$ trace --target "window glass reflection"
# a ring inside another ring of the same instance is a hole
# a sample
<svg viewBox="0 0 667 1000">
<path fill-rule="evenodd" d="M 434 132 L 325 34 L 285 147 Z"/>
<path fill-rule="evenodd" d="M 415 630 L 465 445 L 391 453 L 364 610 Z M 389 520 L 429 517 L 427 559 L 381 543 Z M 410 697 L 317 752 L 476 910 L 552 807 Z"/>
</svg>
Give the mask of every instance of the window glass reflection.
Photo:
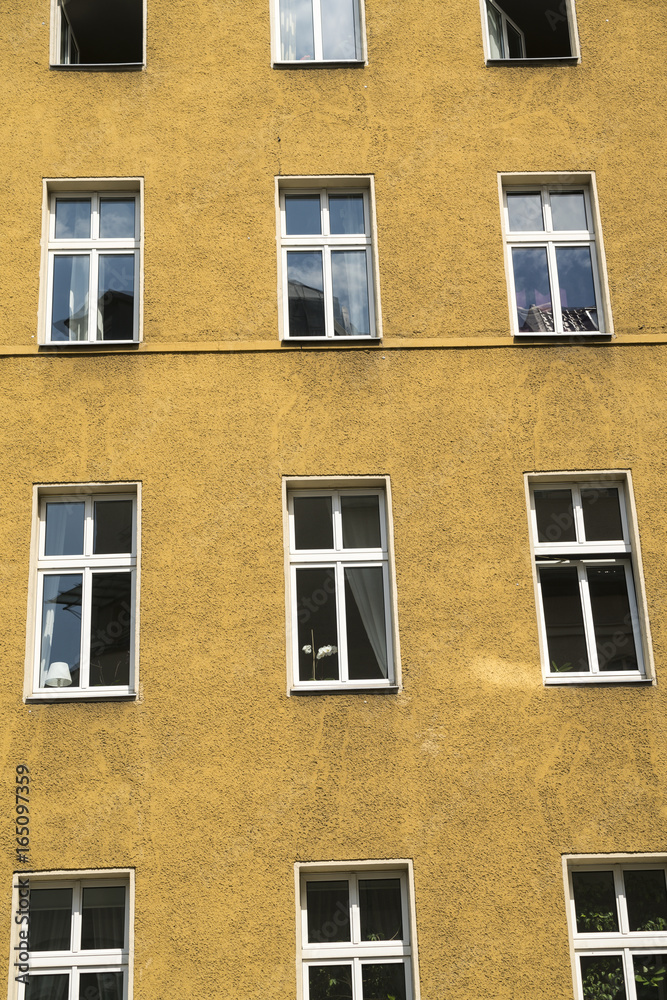
<svg viewBox="0 0 667 1000">
<path fill-rule="evenodd" d="M 507 200 L 509 219 L 509 226 L 511 231 L 543 231 L 544 227 L 542 207 L 542 198 L 540 193 L 515 194 L 507 193 Z"/>
<path fill-rule="evenodd" d="M 597 309 L 590 247 L 556 247 L 556 253 L 559 289 L 564 328 L 565 332 L 586 331 L 594 331 L 598 329 Z"/>
<path fill-rule="evenodd" d="M 334 335 L 343 336 L 370 335 L 370 323 L 366 251 L 354 251 L 331 251 L 334 317 Z"/>
<path fill-rule="evenodd" d="M 515 248 L 512 251 L 518 326 L 520 332 L 554 332 L 553 310 L 546 248 Z"/>
<path fill-rule="evenodd" d="M 551 673 L 584 672 L 590 671 L 589 665 L 578 576 L 576 567 L 549 567 L 540 566 L 539 571 Z"/>
<path fill-rule="evenodd" d="M 289 315 L 289 332 L 291 337 L 324 337 L 325 330 L 322 255 L 321 251 L 288 251 L 287 256 Z"/>
<path fill-rule="evenodd" d="M 91 199 L 63 199 L 57 198 L 55 213 L 55 239 L 88 239 L 91 235 Z"/>
<path fill-rule="evenodd" d="M 82 554 L 84 545 L 84 525 L 85 503 L 71 503 L 54 502 L 46 504 L 45 556 L 71 555 Z"/>
<path fill-rule="evenodd" d="M 315 54 L 314 45 L 312 0 L 280 0 L 280 18 L 281 56 L 282 60 L 300 61 L 314 59 Z"/>
<path fill-rule="evenodd" d="M 55 663 L 65 664 L 69 670 L 72 685 L 78 686 L 81 644 L 81 620 L 82 578 L 81 574 L 49 574 L 44 576 L 43 595 L 41 653 L 41 687 L 46 683 L 50 666 Z"/>
<path fill-rule="evenodd" d="M 52 319 L 51 341 L 78 341 L 87 339 L 88 325 L 89 272 L 90 259 L 88 255 L 58 255 L 54 257 L 53 266 Z"/>
<path fill-rule="evenodd" d="M 100 203 L 100 238 L 135 238 L 135 199 L 109 199 L 101 198 Z"/>
<path fill-rule="evenodd" d="M 106 341 L 133 340 L 134 322 L 134 254 L 100 254 L 99 259 L 99 271 L 97 325 L 97 339 Z"/>
<path fill-rule="evenodd" d="M 358 0 L 322 0 L 321 4 L 322 22 L 323 58 L 327 60 L 344 60 L 359 58 L 359 48 L 356 35 L 355 14 L 355 6 Z"/>
<path fill-rule="evenodd" d="M 287 235 L 321 235 L 321 205 L 319 195 L 285 195 L 285 219 Z"/>
<path fill-rule="evenodd" d="M 551 192 L 550 199 L 553 229 L 559 231 L 580 231 L 587 230 L 587 222 L 584 192 L 575 192 L 557 193 Z"/>
</svg>

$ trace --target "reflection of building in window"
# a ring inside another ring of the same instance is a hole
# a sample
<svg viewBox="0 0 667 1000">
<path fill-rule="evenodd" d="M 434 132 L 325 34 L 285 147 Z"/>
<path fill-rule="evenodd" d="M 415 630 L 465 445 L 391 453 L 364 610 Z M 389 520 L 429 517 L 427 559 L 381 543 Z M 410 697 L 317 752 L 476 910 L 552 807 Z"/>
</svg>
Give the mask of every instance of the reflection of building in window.
<svg viewBox="0 0 667 1000">
<path fill-rule="evenodd" d="M 127 64 L 143 64 L 143 0 L 58 0 L 56 28 L 56 64 L 64 65 Z"/>
<path fill-rule="evenodd" d="M 486 34 L 488 46 L 488 58 L 494 60 L 548 59 L 568 58 L 573 55 L 571 12 L 568 0 L 491 0 L 486 0 Z"/>
</svg>

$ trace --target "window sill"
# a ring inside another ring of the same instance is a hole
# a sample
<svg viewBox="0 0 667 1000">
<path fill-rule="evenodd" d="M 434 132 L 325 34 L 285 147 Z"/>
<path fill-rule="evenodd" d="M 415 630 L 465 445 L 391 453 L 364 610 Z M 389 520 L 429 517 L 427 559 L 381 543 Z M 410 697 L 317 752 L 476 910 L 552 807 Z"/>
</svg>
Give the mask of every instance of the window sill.
<svg viewBox="0 0 667 1000">
<path fill-rule="evenodd" d="M 277 60 L 272 63 L 272 68 L 280 70 L 301 69 L 354 68 L 364 68 L 368 62 L 362 59 L 348 60 L 317 60 L 306 59 L 295 61 L 282 60 Z"/>
<path fill-rule="evenodd" d="M 295 686 L 290 689 L 289 695 L 314 695 L 375 694 L 397 694 L 401 688 L 396 684 L 375 684 L 371 682 L 350 684 L 332 684 L 327 682 Z"/>
<path fill-rule="evenodd" d="M 513 333 L 512 336 L 516 341 L 525 342 L 534 342 L 543 343 L 550 340 L 555 340 L 560 344 L 585 341 L 586 342 L 608 342 L 613 336 L 613 332 L 598 331 L 582 332 L 570 332 L 566 333 L 554 332 L 539 332 Z"/>
<path fill-rule="evenodd" d="M 68 691 L 64 694 L 64 689 L 60 689 L 56 692 L 39 691 L 29 695 L 25 699 L 26 703 L 33 704 L 33 703 L 74 702 L 83 700 L 92 702 L 111 701 L 137 701 L 137 693 L 128 690 L 118 691 L 107 688 L 105 689 L 78 691 Z"/>
<path fill-rule="evenodd" d="M 517 59 L 486 59 L 486 66 L 495 67 L 520 67 L 559 66 L 569 66 L 581 64 L 579 56 L 558 56 L 556 57 L 544 57 Z"/>
<path fill-rule="evenodd" d="M 616 673 L 588 675 L 584 674 L 570 675 L 555 675 L 551 674 L 545 678 L 545 686 L 589 685 L 603 686 L 620 684 L 650 686 L 654 683 L 653 679 L 645 675 L 632 672 Z"/>
<path fill-rule="evenodd" d="M 144 62 L 136 63 L 122 63 L 68 64 L 50 64 L 50 69 L 58 71 L 73 72 L 135 72 L 143 70 L 146 67 Z"/>
<path fill-rule="evenodd" d="M 355 335 L 357 336 L 319 337 L 286 337 L 282 338 L 282 344 L 295 344 L 301 346 L 306 346 L 310 344 L 314 344 L 318 346 L 330 344 L 344 346 L 348 344 L 368 343 L 381 344 L 381 337 L 374 335 Z"/>
<path fill-rule="evenodd" d="M 68 349 L 83 350 L 94 349 L 107 349 L 116 347 L 126 349 L 129 347 L 139 347 L 140 341 L 136 340 L 108 340 L 104 341 L 76 341 L 46 342 L 38 345 L 40 351 L 47 350 L 52 350 L 55 352 Z"/>
</svg>

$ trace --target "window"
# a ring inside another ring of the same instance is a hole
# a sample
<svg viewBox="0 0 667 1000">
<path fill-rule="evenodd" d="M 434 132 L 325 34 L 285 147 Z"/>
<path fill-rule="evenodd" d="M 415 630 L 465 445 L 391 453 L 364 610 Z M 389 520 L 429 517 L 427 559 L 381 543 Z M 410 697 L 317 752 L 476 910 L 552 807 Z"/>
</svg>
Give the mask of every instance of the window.
<svg viewBox="0 0 667 1000">
<path fill-rule="evenodd" d="M 130 342 L 138 339 L 139 322 L 140 234 L 140 200 L 138 194 L 128 190 L 111 190 L 99 192 L 51 191 L 49 198 L 48 271 L 47 284 L 46 343 L 69 343 Z"/>
<path fill-rule="evenodd" d="M 505 184 L 503 195 L 503 210 L 508 271 L 511 294 L 513 331 L 515 335 L 586 335 L 610 332 L 603 305 L 599 261 L 601 256 L 596 233 L 590 187 L 586 184 L 544 184 L 538 186 L 525 181 L 521 186 Z"/>
<path fill-rule="evenodd" d="M 15 876 L 15 910 L 20 912 L 19 901 L 29 889 L 29 918 L 19 922 L 17 946 L 28 949 L 13 953 L 26 960 L 19 966 L 18 1000 L 127 1000 L 130 992 L 129 975 L 130 947 L 130 882 L 128 873 L 96 873 L 87 878 L 51 876 Z"/>
<path fill-rule="evenodd" d="M 134 665 L 137 556 L 137 493 L 103 492 L 84 495 L 43 491 L 39 498 L 38 555 L 37 559 L 35 645 L 32 692 L 40 697 L 111 696 L 133 693 L 134 688 Z"/>
<path fill-rule="evenodd" d="M 569 862 L 569 921 L 572 932 L 576 964 L 575 977 L 578 1000 L 664 1000 L 666 995 L 667 967 L 667 896 L 666 865 L 653 859 L 637 865 L 636 858 L 629 863 L 588 865 Z"/>
<path fill-rule="evenodd" d="M 53 22 L 51 64 L 55 66 L 142 66 L 144 57 L 143 22 L 143 0 L 52 0 Z"/>
<path fill-rule="evenodd" d="M 539 616 L 547 681 L 624 681 L 645 679 L 646 675 L 633 563 L 637 563 L 638 552 L 633 551 L 632 526 L 629 520 L 628 489 L 626 481 L 607 479 L 568 482 L 541 477 L 530 484 L 530 515 L 537 574 Z"/>
<path fill-rule="evenodd" d="M 359 0 L 274 0 L 279 28 L 278 62 L 305 64 L 312 62 L 361 62 L 363 58 L 362 37 L 362 11 Z"/>
<path fill-rule="evenodd" d="M 327 188 L 280 188 L 280 214 L 283 320 L 284 336 L 290 339 L 370 338 L 376 336 L 373 277 L 370 192 L 368 187 L 344 188 L 331 186 Z"/>
<path fill-rule="evenodd" d="M 394 669 L 386 499 L 385 490 L 360 485 L 345 489 L 299 489 L 288 493 L 289 563 L 289 582 L 291 597 L 291 619 L 293 686 L 297 689 L 312 689 L 388 687 L 394 684 Z"/>
<path fill-rule="evenodd" d="M 328 870 L 300 871 L 300 915 L 301 938 L 300 960 L 301 994 L 305 1000 L 415 1000 L 413 961 L 416 967 L 416 951 L 411 944 L 413 937 L 413 908 L 409 903 L 408 871 L 404 868 L 361 869 L 352 871 L 336 866 Z"/>
<path fill-rule="evenodd" d="M 498 0 L 482 0 L 484 31 L 487 61 L 546 61 L 555 60 L 576 62 L 578 54 L 573 0 Z"/>
</svg>

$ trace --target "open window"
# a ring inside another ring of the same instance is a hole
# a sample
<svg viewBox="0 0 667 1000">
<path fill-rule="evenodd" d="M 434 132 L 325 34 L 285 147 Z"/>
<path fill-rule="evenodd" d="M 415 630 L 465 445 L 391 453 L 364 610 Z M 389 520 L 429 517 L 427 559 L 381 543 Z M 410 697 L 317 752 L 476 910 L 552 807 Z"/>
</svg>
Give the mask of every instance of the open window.
<svg viewBox="0 0 667 1000">
<path fill-rule="evenodd" d="M 144 0 L 54 0 L 54 26 L 51 64 L 58 66 L 141 66 L 144 60 L 143 30 Z"/>
<path fill-rule="evenodd" d="M 510 61 L 515 62 L 537 60 L 576 60 L 578 55 L 575 28 L 573 0 L 491 0 L 482 0 L 487 62 Z"/>
</svg>

